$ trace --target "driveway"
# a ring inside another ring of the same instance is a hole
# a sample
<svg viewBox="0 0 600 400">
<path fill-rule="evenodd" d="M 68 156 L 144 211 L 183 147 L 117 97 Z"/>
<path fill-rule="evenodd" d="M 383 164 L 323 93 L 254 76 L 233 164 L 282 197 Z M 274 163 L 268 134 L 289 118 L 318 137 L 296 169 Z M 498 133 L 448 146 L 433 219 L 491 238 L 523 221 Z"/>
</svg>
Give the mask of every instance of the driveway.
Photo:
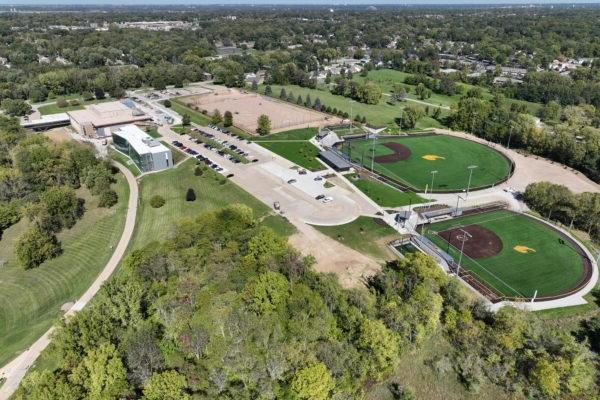
<svg viewBox="0 0 600 400">
<path fill-rule="evenodd" d="M 128 183 L 130 192 L 126 219 L 124 229 L 121 237 L 110 259 L 100 274 L 88 289 L 64 315 L 70 317 L 85 307 L 85 306 L 100 289 L 102 285 L 111 275 L 119 264 L 127 248 L 134 231 L 139 196 L 137 182 L 132 173 L 125 167 L 118 163 L 114 163 L 124 175 Z M 5 378 L 5 382 L 0 388 L 0 400 L 8 399 L 18 387 L 22 379 L 41 353 L 48 345 L 55 327 L 52 327 L 34 343 L 30 347 L 9 363 L 0 369 L 0 378 Z"/>
</svg>

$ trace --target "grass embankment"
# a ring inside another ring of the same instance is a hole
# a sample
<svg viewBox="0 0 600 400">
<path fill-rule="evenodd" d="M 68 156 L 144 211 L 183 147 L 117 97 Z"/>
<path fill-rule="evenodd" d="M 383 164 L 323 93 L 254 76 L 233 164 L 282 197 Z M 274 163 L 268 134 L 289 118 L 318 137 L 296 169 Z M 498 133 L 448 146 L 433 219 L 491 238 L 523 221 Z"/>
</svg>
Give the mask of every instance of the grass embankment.
<svg viewBox="0 0 600 400">
<path fill-rule="evenodd" d="M 413 192 L 402 192 L 387 185 L 367 178 L 362 178 L 355 174 L 348 174 L 346 176 L 357 188 L 382 207 L 401 207 L 413 204 L 425 203 L 430 200 L 424 198 Z"/>
<path fill-rule="evenodd" d="M 184 103 L 183 98 L 170 98 L 171 104 L 171 109 L 181 115 L 188 114 L 190 117 L 191 122 L 199 125 L 206 126 L 211 125 L 211 119 L 209 115 L 206 115 L 189 107 Z M 231 127 L 226 127 L 229 131 L 238 135 L 244 138 L 249 138 L 253 137 L 251 134 L 235 126 L 229 126 Z M 224 128 L 223 124 L 221 123 L 216 125 L 220 126 L 218 127 Z M 234 117 L 234 125 L 235 123 L 235 115 Z"/>
<path fill-rule="evenodd" d="M 469 180 L 469 166 L 474 165 L 478 167 L 472 171 L 471 189 L 494 184 L 502 180 L 509 174 L 510 168 L 509 162 L 498 152 L 486 146 L 472 141 L 445 135 L 433 135 L 431 136 L 408 136 L 396 138 L 384 138 L 377 140 L 373 147 L 373 140 L 358 140 L 350 142 L 350 146 L 343 151 L 350 152 L 351 158 L 356 162 L 370 169 L 372 157 L 394 154 L 395 151 L 388 147 L 387 144 L 399 144 L 410 150 L 410 155 L 403 160 L 388 162 L 374 162 L 373 167 L 376 172 L 401 182 L 419 191 L 424 191 L 427 186 L 431 186 L 432 176 L 431 171 L 439 171 L 435 174 L 434 185 L 434 191 L 459 191 L 467 188 Z"/>
<path fill-rule="evenodd" d="M 95 99 L 93 100 L 85 101 L 79 97 L 75 97 L 70 100 L 75 100 L 80 104 L 72 105 L 68 105 L 65 107 L 59 107 L 56 103 L 52 103 L 41 106 L 38 109 L 41 115 L 45 115 L 61 113 L 83 109 L 87 105 L 96 104 L 109 101 L 114 101 L 114 99 L 108 98 L 103 99 L 99 100 Z"/>
<path fill-rule="evenodd" d="M 318 148 L 308 141 L 310 138 L 316 135 L 318 129 L 314 128 L 305 128 L 282 132 L 262 137 L 255 138 L 254 141 L 263 147 L 277 154 L 302 167 L 312 171 L 324 170 L 324 166 L 316 159 L 319 153 Z"/>
<path fill-rule="evenodd" d="M 295 229 L 291 224 L 281 217 L 272 213 L 270 208 L 221 175 L 207 169 L 201 176 L 194 176 L 195 163 L 189 159 L 176 168 L 142 177 L 140 183 L 140 205 L 138 209 L 137 225 L 130 248 L 135 249 L 155 240 L 159 240 L 169 234 L 173 225 L 182 218 L 195 216 L 203 212 L 220 208 L 232 203 L 242 203 L 253 209 L 256 217 L 264 219 L 265 223 L 281 235 L 288 236 L 294 233 Z M 166 201 L 163 207 L 156 209 L 149 205 L 150 198 L 155 195 L 161 195 Z M 197 199 L 192 202 L 186 202 L 185 195 L 189 187 L 196 192 Z"/>
<path fill-rule="evenodd" d="M 78 189 L 78 196 L 85 199 L 86 212 L 72 229 L 61 232 L 58 237 L 62 245 L 63 253 L 57 258 L 47 261 L 37 268 L 26 270 L 17 265 L 14 255 L 14 246 L 17 239 L 28 228 L 29 223 L 25 218 L 5 231 L 0 242 L 0 258 L 5 264 L 0 270 L 0 366 L 6 363 L 40 337 L 57 319 L 62 314 L 60 309 L 63 304 L 76 300 L 86 290 L 106 264 L 122 234 L 129 195 L 128 187 L 124 177 L 118 174 L 117 183 L 113 186 L 119 197 L 119 203 L 110 209 L 97 207 L 97 198 L 90 195 L 86 189 Z"/>
<path fill-rule="evenodd" d="M 432 224 L 427 229 L 426 236 L 442 249 L 458 260 L 460 251 L 435 233 L 450 229 L 458 226 L 479 225 L 495 233 L 502 242 L 502 247 L 498 254 L 476 260 L 463 256 L 463 265 L 478 276 L 497 291 L 507 296 L 530 297 L 537 291 L 538 297 L 556 295 L 563 293 L 571 289 L 581 280 L 584 271 L 581 257 L 570 243 L 563 241 L 559 234 L 544 224 L 525 216 L 505 211 L 495 211 Z M 524 246 L 530 250 L 518 251 L 515 246 Z"/>
<path fill-rule="evenodd" d="M 375 221 L 373 217 L 362 216 L 347 224 L 332 226 L 320 226 L 314 225 L 314 227 L 322 233 L 353 249 L 382 261 L 392 259 L 396 256 L 388 249 L 387 244 L 391 241 L 399 238 L 399 234 L 392 228 L 382 221 Z"/>
<path fill-rule="evenodd" d="M 138 176 L 142 173 L 137 166 L 130 157 L 120 152 L 113 148 L 109 148 L 109 154 L 111 159 L 117 161 L 125 166 L 131 171 L 134 176 Z"/>
</svg>

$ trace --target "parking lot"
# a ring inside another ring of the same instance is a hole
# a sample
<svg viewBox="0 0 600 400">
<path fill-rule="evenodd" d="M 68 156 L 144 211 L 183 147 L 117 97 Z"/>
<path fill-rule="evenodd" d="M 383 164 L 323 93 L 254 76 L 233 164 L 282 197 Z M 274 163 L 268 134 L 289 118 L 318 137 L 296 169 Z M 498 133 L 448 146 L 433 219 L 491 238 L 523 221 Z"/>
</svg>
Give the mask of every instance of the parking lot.
<svg viewBox="0 0 600 400">
<path fill-rule="evenodd" d="M 246 164 L 238 162 L 227 153 L 222 154 L 213 146 L 207 147 L 205 142 L 193 138 L 186 134 L 180 135 L 172 131 L 167 127 L 161 127 L 160 132 L 169 143 L 176 141 L 191 151 L 185 154 L 200 160 L 214 170 L 226 176 L 269 206 L 278 208 L 282 214 L 314 225 L 336 225 L 350 222 L 362 214 L 376 214 L 376 208 L 355 193 L 339 186 L 325 187 L 326 179 L 321 174 L 302 170 L 290 162 L 254 143 L 209 127 L 198 127 L 196 133 L 225 147 L 234 146 L 250 161 Z"/>
</svg>

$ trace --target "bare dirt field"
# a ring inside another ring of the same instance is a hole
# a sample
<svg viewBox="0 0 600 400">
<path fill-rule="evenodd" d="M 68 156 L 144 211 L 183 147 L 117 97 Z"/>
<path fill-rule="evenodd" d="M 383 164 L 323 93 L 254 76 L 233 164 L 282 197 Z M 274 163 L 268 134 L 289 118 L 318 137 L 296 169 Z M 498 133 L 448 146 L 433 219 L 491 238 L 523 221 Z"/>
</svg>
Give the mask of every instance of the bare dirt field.
<svg viewBox="0 0 600 400">
<path fill-rule="evenodd" d="M 58 128 L 54 128 L 44 132 L 44 135 L 48 137 L 52 141 L 58 143 L 69 141 L 73 139 L 70 128 L 66 127 L 60 127 Z"/>
<path fill-rule="evenodd" d="M 205 110 L 210 114 L 216 109 L 223 113 L 228 110 L 233 113 L 234 125 L 249 132 L 256 133 L 258 117 L 263 114 L 269 116 L 273 132 L 332 124 L 339 123 L 340 119 L 315 111 L 254 93 L 250 93 L 233 89 L 222 88 L 211 93 L 187 97 L 182 100 L 193 109 Z"/>
</svg>

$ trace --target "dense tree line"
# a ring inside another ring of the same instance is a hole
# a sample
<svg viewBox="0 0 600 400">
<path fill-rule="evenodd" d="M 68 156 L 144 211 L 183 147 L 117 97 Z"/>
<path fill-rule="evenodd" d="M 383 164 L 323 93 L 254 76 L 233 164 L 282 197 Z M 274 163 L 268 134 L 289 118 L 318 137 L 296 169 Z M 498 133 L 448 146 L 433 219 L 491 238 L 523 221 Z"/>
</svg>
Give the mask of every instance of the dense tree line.
<svg viewBox="0 0 600 400">
<path fill-rule="evenodd" d="M 26 268 L 32 268 L 59 254 L 61 250 L 56 234 L 62 230 L 71 228 L 84 213 L 83 199 L 77 197 L 75 190 L 83 185 L 88 188 L 93 195 L 98 196 L 98 202 L 100 207 L 111 207 L 118 201 L 116 193 L 111 188 L 111 184 L 114 180 L 112 171 L 108 164 L 96 158 L 94 151 L 87 146 L 73 142 L 55 144 L 43 135 L 27 134 L 14 118 L 0 117 L 0 151 L 2 155 L 0 162 L 0 233 L 17 222 L 23 217 L 27 217 L 31 223 L 29 229 L 16 242 L 15 253 L 19 262 Z"/>
<path fill-rule="evenodd" d="M 50 349 L 57 362 L 56 369 L 30 373 L 14 397 L 18 399 L 89 398 L 198 399 L 254 398 L 325 399 L 360 398 L 368 383 L 380 380 L 399 366 L 399 356 L 408 350 L 417 351 L 433 334 L 441 334 L 453 344 L 454 351 L 432 361 L 434 369 L 440 373 L 454 373 L 472 391 L 485 381 L 496 383 L 508 391 L 537 398 L 594 396 L 594 353 L 568 333 L 542 329 L 536 318 L 508 307 L 493 315 L 481 304 L 466 297 L 460 284 L 443 272 L 431 258 L 420 254 L 392 263 L 368 282 L 369 289 L 342 289 L 334 276 L 312 273 L 310 257 L 304 259 L 282 239 L 256 221 L 247 206 L 233 205 L 179 222 L 170 239 L 132 252 L 125 260 L 123 271 L 104 286 L 93 304 L 59 327 Z M 410 389 L 396 386 L 394 392 L 408 395 Z M 592 336 L 593 328 L 584 332 Z"/>
<path fill-rule="evenodd" d="M 496 94 L 492 100 L 486 100 L 474 89 L 462 98 L 454 109 L 449 124 L 453 128 L 467 131 L 493 142 L 500 143 L 511 148 L 520 148 L 534 154 L 546 157 L 579 170 L 595 181 L 600 181 L 600 130 L 598 126 L 598 110 L 591 105 L 583 106 L 568 106 L 563 109 L 556 103 L 550 104 L 540 111 L 550 124 L 540 125 L 519 105 L 507 102 L 500 94 Z"/>
<path fill-rule="evenodd" d="M 540 182 L 528 185 L 524 194 L 524 200 L 531 209 L 541 214 L 543 217 L 558 221 L 565 225 L 579 229 L 588 233 L 593 241 L 600 242 L 600 194 L 596 193 L 584 193 L 576 194 L 570 191 L 567 187 L 547 182 Z"/>
</svg>

